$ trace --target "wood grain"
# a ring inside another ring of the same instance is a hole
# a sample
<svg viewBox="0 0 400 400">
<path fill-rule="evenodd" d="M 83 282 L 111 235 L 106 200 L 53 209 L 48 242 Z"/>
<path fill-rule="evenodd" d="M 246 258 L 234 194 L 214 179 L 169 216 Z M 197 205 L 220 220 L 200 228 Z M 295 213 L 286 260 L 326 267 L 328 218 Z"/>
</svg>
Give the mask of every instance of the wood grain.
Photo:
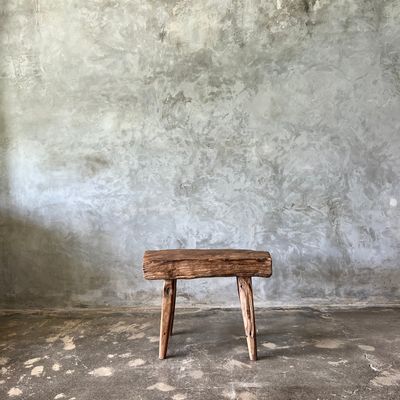
<svg viewBox="0 0 400 400">
<path fill-rule="evenodd" d="M 175 285 L 173 280 L 165 280 L 164 284 L 162 302 L 161 320 L 160 327 L 159 359 L 163 359 L 166 357 L 171 327 L 172 320 L 175 291 Z"/>
<path fill-rule="evenodd" d="M 247 341 L 248 349 L 250 360 L 254 361 L 257 360 L 256 330 L 254 308 L 253 297 L 252 282 L 251 277 L 237 277 L 237 283 L 244 325 L 245 332 Z"/>
<path fill-rule="evenodd" d="M 150 250 L 145 252 L 143 260 L 143 267 L 144 277 L 151 280 L 158 279 L 189 279 L 207 277 L 248 276 L 265 277 L 270 277 L 272 273 L 272 262 L 270 254 L 264 251 L 240 250 L 231 250 L 227 249 L 215 250 L 183 249 L 185 250 Z"/>
<path fill-rule="evenodd" d="M 177 281 L 175 278 L 173 281 L 172 279 L 173 287 L 173 291 L 172 308 L 171 315 L 170 332 L 170 336 L 173 335 L 173 328 L 175 311 L 176 297 L 177 285 Z"/>
</svg>

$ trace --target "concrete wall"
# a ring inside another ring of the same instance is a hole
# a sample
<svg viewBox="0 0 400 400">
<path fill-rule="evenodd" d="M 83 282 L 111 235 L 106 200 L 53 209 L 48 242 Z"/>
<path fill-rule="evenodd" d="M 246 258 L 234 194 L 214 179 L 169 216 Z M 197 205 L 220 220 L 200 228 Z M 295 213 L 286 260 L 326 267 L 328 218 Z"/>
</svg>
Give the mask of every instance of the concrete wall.
<svg viewBox="0 0 400 400">
<path fill-rule="evenodd" d="M 1 190 L 0 305 L 4 307 L 134 305 L 159 303 L 161 283 L 142 280 L 141 259 L 144 249 L 221 247 L 267 249 L 273 254 L 275 271 L 272 279 L 255 281 L 257 305 L 400 303 L 400 217 L 400 2 L 396 0 L 214 0 L 204 1 L 174 0 L 3 0 L 0 6 L 0 118 Z M 179 285 L 178 304 L 238 305 L 234 279 L 186 281 Z"/>
</svg>

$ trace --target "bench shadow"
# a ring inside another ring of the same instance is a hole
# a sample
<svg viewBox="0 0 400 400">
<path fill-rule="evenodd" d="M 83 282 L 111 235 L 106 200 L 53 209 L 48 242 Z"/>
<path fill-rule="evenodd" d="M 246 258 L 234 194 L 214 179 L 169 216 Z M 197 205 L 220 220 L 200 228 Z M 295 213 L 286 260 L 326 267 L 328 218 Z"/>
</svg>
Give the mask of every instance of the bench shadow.
<svg viewBox="0 0 400 400">
<path fill-rule="evenodd" d="M 340 354 L 348 349 L 351 342 L 338 327 L 328 324 L 326 320 L 314 313 L 308 314 L 300 311 L 296 318 L 304 318 L 305 323 L 294 328 L 292 319 L 285 324 L 284 317 L 286 311 L 282 311 L 282 317 L 277 313 L 269 322 L 273 325 L 269 328 L 263 327 L 258 330 L 257 337 L 258 360 L 263 361 L 283 357 L 296 358 L 315 355 Z M 168 357 L 178 359 L 187 357 L 197 348 L 201 347 L 202 351 L 213 352 L 214 346 L 213 342 L 217 341 L 224 350 L 241 348 L 244 350 L 232 356 L 243 362 L 249 361 L 247 349 L 247 344 L 242 320 L 230 321 L 221 324 L 218 329 L 211 315 L 208 322 L 214 329 L 212 336 L 207 339 L 201 334 L 201 324 L 195 323 L 191 329 L 177 327 L 170 339 Z M 185 335 L 194 338 L 190 345 L 194 349 L 185 351 L 182 347 L 185 342 Z M 178 343 L 174 343 L 174 336 L 179 337 Z M 239 315 L 240 310 L 236 310 Z"/>
</svg>

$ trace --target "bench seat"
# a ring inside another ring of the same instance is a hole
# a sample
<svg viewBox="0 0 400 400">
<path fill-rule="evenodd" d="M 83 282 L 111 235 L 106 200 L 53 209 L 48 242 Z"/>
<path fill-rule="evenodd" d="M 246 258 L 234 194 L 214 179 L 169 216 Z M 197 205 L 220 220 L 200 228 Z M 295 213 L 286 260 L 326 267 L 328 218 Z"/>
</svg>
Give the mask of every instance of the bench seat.
<svg viewBox="0 0 400 400">
<path fill-rule="evenodd" d="M 216 250 L 210 249 L 179 249 L 175 250 L 149 250 L 144 253 L 143 264 L 144 277 L 149 280 L 162 279 L 187 279 L 211 277 L 227 277 L 231 276 L 254 277 L 270 277 L 272 273 L 272 261 L 269 252 L 263 251 L 220 249 Z"/>
</svg>

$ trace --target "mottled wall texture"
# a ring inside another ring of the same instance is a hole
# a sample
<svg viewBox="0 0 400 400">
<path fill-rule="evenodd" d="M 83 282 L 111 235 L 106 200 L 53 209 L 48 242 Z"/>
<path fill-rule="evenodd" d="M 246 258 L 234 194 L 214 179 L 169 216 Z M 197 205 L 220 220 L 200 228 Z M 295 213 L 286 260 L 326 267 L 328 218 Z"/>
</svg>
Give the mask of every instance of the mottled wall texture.
<svg viewBox="0 0 400 400">
<path fill-rule="evenodd" d="M 174 248 L 249 248 L 270 250 L 275 261 L 273 278 L 254 280 L 257 306 L 400 303 L 400 0 L 392 0 L 52 0 L 3 0 L 0 4 L 0 180 L 0 306 L 5 307 L 33 307 L 155 305 L 160 301 L 160 282 L 144 282 L 140 260 L 145 249 Z M 234 279 L 184 281 L 178 285 L 178 305 L 238 305 Z"/>
</svg>

